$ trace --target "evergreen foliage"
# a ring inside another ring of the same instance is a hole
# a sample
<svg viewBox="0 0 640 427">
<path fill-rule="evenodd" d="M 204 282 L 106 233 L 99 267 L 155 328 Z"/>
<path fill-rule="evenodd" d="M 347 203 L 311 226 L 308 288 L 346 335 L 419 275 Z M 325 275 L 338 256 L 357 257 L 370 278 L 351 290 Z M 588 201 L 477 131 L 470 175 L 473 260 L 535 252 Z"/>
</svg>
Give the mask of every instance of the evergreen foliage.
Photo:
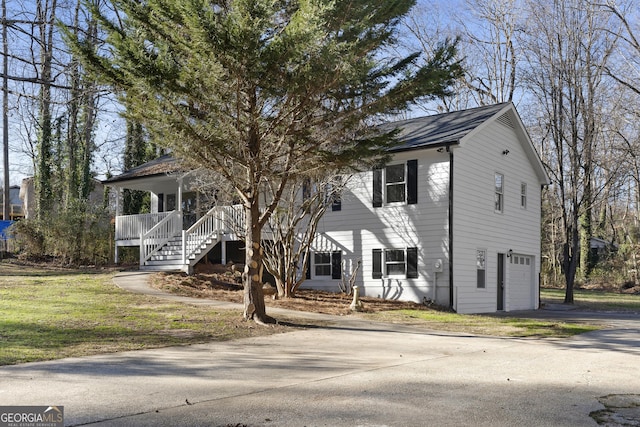
<svg viewBox="0 0 640 427">
<path fill-rule="evenodd" d="M 394 143 L 393 133 L 377 135 L 370 126 L 384 115 L 405 110 L 412 102 L 429 97 L 445 95 L 449 86 L 462 71 L 455 58 L 455 42 L 447 42 L 421 67 L 417 67 L 418 53 L 399 58 L 390 54 L 395 43 L 395 33 L 400 20 L 415 3 L 411 0 L 334 0 L 236 0 L 218 1 L 196 0 L 115 0 L 115 5 L 124 18 L 115 23 L 95 8 L 92 12 L 108 36 L 109 50 L 100 52 L 67 32 L 67 39 L 86 67 L 121 93 L 128 117 L 143 124 L 155 141 L 170 149 L 189 166 L 214 170 L 234 188 L 247 213 L 247 269 L 245 273 L 245 317 L 267 322 L 260 283 L 262 250 L 259 245 L 262 228 L 276 207 L 289 181 L 314 169 L 362 166 L 380 160 Z M 266 181 L 274 191 L 264 195 Z"/>
</svg>

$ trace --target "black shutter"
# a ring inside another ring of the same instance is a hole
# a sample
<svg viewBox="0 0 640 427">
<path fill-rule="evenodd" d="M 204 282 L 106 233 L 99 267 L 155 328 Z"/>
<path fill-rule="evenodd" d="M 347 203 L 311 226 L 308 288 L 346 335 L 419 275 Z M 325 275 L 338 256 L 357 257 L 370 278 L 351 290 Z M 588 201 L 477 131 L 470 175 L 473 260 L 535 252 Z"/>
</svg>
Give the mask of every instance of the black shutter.
<svg viewBox="0 0 640 427">
<path fill-rule="evenodd" d="M 418 262 L 418 253 L 417 248 L 407 248 L 407 263 L 406 278 L 418 278 L 418 272 L 417 268 Z"/>
<path fill-rule="evenodd" d="M 341 255 L 341 251 L 335 251 L 331 253 L 331 261 L 332 279 L 341 279 L 342 275 Z"/>
<path fill-rule="evenodd" d="M 343 190 L 344 192 L 343 180 L 341 176 L 337 176 L 333 179 L 335 181 L 330 187 L 332 191 L 331 193 L 332 199 L 332 211 L 341 211 L 341 197 Z"/>
<path fill-rule="evenodd" d="M 380 249 L 373 249 L 372 254 L 372 269 L 373 273 L 372 276 L 374 279 L 378 279 L 382 278 L 382 250 Z"/>
<path fill-rule="evenodd" d="M 383 202 L 382 179 L 382 169 L 373 169 L 373 207 L 381 207 Z"/>
<path fill-rule="evenodd" d="M 418 200 L 418 185 L 417 160 L 409 160 L 407 163 L 407 204 L 417 204 Z"/>
<path fill-rule="evenodd" d="M 311 187 L 311 183 L 310 179 L 306 178 L 308 179 L 304 179 L 302 189 L 303 195 L 303 199 L 304 201 L 308 200 L 311 196 L 311 192 L 312 188 Z"/>
<path fill-rule="evenodd" d="M 305 273 L 305 278 L 310 280 L 311 278 L 311 267 L 312 269 L 311 260 L 311 256 L 310 252 L 308 252 L 306 253 L 307 259 L 307 265 Z"/>
<path fill-rule="evenodd" d="M 332 211 L 341 211 L 341 198 L 339 195 L 335 195 L 332 202 Z"/>
</svg>

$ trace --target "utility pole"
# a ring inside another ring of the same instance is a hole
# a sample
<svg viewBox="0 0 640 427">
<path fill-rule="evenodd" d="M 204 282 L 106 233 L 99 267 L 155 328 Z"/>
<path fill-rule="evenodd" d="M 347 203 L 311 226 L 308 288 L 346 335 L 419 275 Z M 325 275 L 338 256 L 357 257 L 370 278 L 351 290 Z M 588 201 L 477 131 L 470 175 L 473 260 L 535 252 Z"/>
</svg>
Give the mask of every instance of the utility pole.
<svg viewBox="0 0 640 427">
<path fill-rule="evenodd" d="M 8 106 L 8 56 L 7 23 L 6 0 L 2 0 L 1 6 L 2 10 L 2 25 L 3 47 L 3 109 L 2 113 L 3 119 L 3 168 L 4 172 L 3 199 L 3 220 L 10 220 L 10 200 L 9 155 Z"/>
</svg>

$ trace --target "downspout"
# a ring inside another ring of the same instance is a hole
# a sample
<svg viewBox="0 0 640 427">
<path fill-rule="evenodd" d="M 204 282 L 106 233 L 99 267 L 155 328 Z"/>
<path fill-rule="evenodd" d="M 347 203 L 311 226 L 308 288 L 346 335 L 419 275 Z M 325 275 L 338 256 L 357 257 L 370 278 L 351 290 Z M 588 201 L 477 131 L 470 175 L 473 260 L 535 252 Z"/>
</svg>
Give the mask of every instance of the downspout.
<svg viewBox="0 0 640 427">
<path fill-rule="evenodd" d="M 540 244 L 540 251 L 538 255 L 539 262 L 538 281 L 537 286 L 538 294 L 538 298 L 537 305 L 536 309 L 541 309 L 541 283 L 542 265 L 543 261 L 542 254 L 542 244 Z M 542 209 L 542 202 L 543 192 L 546 185 L 544 184 L 542 185 L 541 186 L 541 192 L 540 196 L 541 200 L 540 199 L 541 209 Z M 541 212 L 541 217 L 542 215 L 542 211 Z M 542 218 L 539 220 L 542 221 Z"/>
<path fill-rule="evenodd" d="M 448 211 L 448 229 L 449 251 L 449 308 L 454 309 L 454 290 L 453 271 L 454 273 L 453 264 L 453 193 L 453 181 L 454 173 L 453 175 L 454 161 L 453 152 L 450 145 L 446 145 L 446 149 L 449 154 L 449 193 L 448 204 L 449 202 Z"/>
</svg>

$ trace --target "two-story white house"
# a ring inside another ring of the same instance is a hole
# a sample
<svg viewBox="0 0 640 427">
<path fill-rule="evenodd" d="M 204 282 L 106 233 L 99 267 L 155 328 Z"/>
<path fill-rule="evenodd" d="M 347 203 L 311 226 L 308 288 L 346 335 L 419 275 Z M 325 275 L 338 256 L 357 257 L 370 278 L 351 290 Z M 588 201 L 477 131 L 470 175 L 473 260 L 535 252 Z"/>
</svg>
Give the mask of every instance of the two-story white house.
<svg viewBox="0 0 640 427">
<path fill-rule="evenodd" d="M 385 126 L 401 129 L 399 137 L 403 143 L 392 150 L 392 160 L 383 168 L 351 175 L 339 204 L 325 214 L 320 223 L 312 249 L 311 262 L 304 287 L 337 291 L 343 265 L 350 267 L 359 260 L 362 266 L 356 282 L 362 295 L 402 300 L 433 301 L 462 313 L 474 313 L 534 309 L 539 307 L 541 188 L 549 182 L 544 168 L 513 104 L 504 103 L 489 106 L 390 123 Z M 163 205 L 155 202 L 156 217 L 147 225 L 121 217 L 115 224 L 124 224 L 132 230 L 127 237 L 126 244 L 144 246 L 149 228 L 169 230 L 158 221 L 173 222 L 175 230 L 160 233 L 182 234 L 182 238 L 167 239 L 151 232 L 155 247 L 149 251 L 141 249 L 141 266 L 149 268 L 157 267 L 172 256 L 184 265 L 197 261 L 202 255 L 193 255 L 214 248 L 224 262 L 227 245 L 237 244 L 233 234 L 218 232 L 202 246 L 192 234 L 202 237 L 208 233 L 196 228 L 211 230 L 223 227 L 220 208 L 215 208 L 184 232 L 176 213 L 160 214 Z M 156 163 L 149 169 L 163 172 L 144 174 L 145 167 L 104 182 L 117 188 L 145 189 L 152 192 L 152 200 L 176 200 L 171 206 L 178 211 L 184 203 L 182 194 L 188 194 L 183 173 L 170 174 Z M 235 214 L 228 208 L 224 213 L 228 219 Z"/>
</svg>

